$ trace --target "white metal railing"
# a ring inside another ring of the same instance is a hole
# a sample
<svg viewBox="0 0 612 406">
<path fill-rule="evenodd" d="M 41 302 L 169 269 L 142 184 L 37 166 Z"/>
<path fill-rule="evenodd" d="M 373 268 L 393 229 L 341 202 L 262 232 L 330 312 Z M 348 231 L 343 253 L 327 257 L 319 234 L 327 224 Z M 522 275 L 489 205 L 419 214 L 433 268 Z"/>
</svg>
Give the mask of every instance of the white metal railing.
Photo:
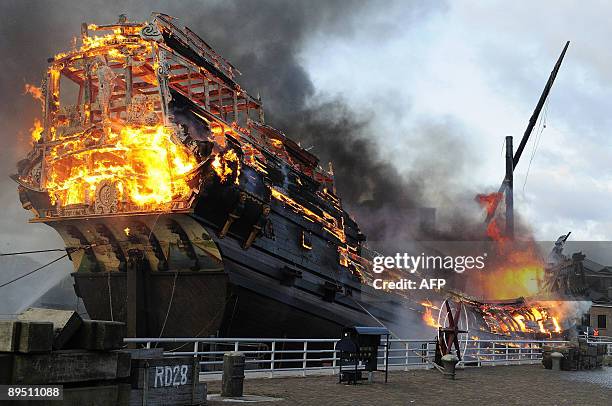
<svg viewBox="0 0 612 406">
<path fill-rule="evenodd" d="M 582 336 L 586 338 L 588 343 L 605 344 L 606 344 L 607 348 L 607 355 L 612 355 L 612 337 L 610 336 L 600 336 L 586 335 L 586 334 Z"/>
<path fill-rule="evenodd" d="M 242 351 L 246 357 L 245 376 L 265 376 L 269 377 L 290 375 L 333 374 L 339 370 L 339 359 L 335 349 L 338 339 L 296 339 L 274 338 L 126 338 L 124 342 L 140 345 L 147 348 L 163 347 L 165 356 L 188 356 L 199 357 L 202 379 L 220 379 L 223 361 L 223 354 L 229 351 Z M 461 342 L 462 358 L 461 364 L 465 367 L 477 367 L 485 365 L 511 365 L 540 363 L 542 358 L 542 345 L 567 343 L 567 341 L 509 340 L 469 340 Z M 405 370 L 430 367 L 435 355 L 435 341 L 424 339 L 391 339 L 388 349 L 384 347 L 379 349 L 378 360 L 381 369 L 385 367 L 386 351 L 388 351 L 389 370 Z"/>
</svg>

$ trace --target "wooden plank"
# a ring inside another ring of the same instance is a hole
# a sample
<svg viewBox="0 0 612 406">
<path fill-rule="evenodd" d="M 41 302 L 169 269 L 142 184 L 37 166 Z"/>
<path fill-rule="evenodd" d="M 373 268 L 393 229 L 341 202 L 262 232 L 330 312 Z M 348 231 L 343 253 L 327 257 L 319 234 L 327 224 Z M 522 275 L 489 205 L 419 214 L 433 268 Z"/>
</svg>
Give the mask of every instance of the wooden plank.
<svg viewBox="0 0 612 406">
<path fill-rule="evenodd" d="M 55 349 L 62 349 L 68 341 L 77 331 L 81 325 L 82 320 L 76 311 L 38 308 L 29 308 L 17 317 L 18 320 L 29 321 L 44 321 L 53 323 L 54 334 L 53 347 Z"/>
<path fill-rule="evenodd" d="M 49 384 L 54 383 L 61 384 L 78 382 L 112 380 L 116 379 L 125 374 L 121 367 L 123 365 L 125 356 L 117 352 L 96 352 L 76 350 L 62 350 L 44 354 L 14 354 L 12 379 L 14 384 Z"/>
</svg>

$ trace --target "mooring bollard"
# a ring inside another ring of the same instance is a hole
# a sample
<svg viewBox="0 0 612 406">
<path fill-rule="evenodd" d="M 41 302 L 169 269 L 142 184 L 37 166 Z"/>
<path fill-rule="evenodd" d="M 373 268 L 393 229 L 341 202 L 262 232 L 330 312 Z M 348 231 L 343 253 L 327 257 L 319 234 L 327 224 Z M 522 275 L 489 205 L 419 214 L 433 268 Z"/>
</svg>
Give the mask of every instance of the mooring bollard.
<svg viewBox="0 0 612 406">
<path fill-rule="evenodd" d="M 455 373 L 456 365 L 459 361 L 458 357 L 452 354 L 446 354 L 448 355 L 444 355 L 441 359 L 443 368 L 444 368 L 444 376 L 449 379 L 455 379 Z"/>
<path fill-rule="evenodd" d="M 560 371 L 561 369 L 561 359 L 563 358 L 563 354 L 559 352 L 552 352 L 550 356 L 552 360 L 552 370 L 556 371 Z"/>
<path fill-rule="evenodd" d="M 239 397 L 243 396 L 244 371 L 245 367 L 245 355 L 241 352 L 229 352 L 224 354 L 223 361 L 222 390 L 221 397 Z"/>
</svg>

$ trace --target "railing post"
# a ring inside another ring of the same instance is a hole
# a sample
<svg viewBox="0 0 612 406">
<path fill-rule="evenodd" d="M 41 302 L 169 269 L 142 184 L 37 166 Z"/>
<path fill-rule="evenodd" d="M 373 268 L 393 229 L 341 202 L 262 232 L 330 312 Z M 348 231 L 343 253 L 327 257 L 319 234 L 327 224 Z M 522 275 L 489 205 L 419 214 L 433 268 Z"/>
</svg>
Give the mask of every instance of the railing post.
<svg viewBox="0 0 612 406">
<path fill-rule="evenodd" d="M 505 361 L 505 365 L 509 365 L 509 342 L 506 342 L 505 345 L 505 356 L 506 360 Z"/>
<path fill-rule="evenodd" d="M 272 378 L 274 374 L 275 358 L 276 341 L 272 341 L 271 345 L 271 349 L 270 368 L 270 377 Z"/>
<path fill-rule="evenodd" d="M 193 357 L 196 358 L 198 357 L 199 346 L 199 342 L 197 341 L 198 340 L 194 341 L 194 353 Z"/>
<path fill-rule="evenodd" d="M 337 354 L 336 349 L 337 341 L 334 341 L 333 346 L 334 351 L 333 352 L 333 356 L 332 367 L 334 374 L 337 366 Z"/>
<path fill-rule="evenodd" d="M 235 341 L 234 346 L 234 351 L 237 352 L 239 351 L 239 342 L 237 341 Z"/>
<path fill-rule="evenodd" d="M 302 374 L 304 376 L 306 376 L 307 358 L 307 349 L 308 341 L 304 341 L 303 352 Z"/>
<path fill-rule="evenodd" d="M 481 344 L 480 340 L 476 340 L 477 344 L 477 363 L 478 367 L 480 367 L 482 366 L 481 359 Z"/>
<path fill-rule="evenodd" d="M 407 371 L 408 370 L 409 358 L 409 344 L 407 341 L 405 344 L 405 369 L 403 370 Z"/>
<path fill-rule="evenodd" d="M 149 340 L 146 344 L 146 348 L 149 349 L 151 348 L 151 343 Z"/>
<path fill-rule="evenodd" d="M 386 370 L 388 368 L 387 363 L 388 363 L 389 349 L 390 349 L 389 347 L 393 344 L 391 343 L 393 342 L 389 341 L 387 346 L 385 346 L 384 357 L 383 365 Z"/>
</svg>

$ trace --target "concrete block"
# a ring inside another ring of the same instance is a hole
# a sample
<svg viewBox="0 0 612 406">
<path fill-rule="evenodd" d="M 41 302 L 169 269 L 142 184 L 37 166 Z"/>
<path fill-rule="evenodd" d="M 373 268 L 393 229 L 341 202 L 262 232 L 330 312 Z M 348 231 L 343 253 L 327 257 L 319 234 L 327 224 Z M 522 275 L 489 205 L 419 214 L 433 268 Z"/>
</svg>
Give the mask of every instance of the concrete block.
<svg viewBox="0 0 612 406">
<path fill-rule="evenodd" d="M 62 384 L 92 381 L 114 380 L 118 378 L 118 374 L 125 375 L 124 368 L 121 364 L 125 361 L 119 358 L 123 356 L 116 352 L 97 352 L 77 350 L 60 350 L 45 354 L 15 354 L 13 364 L 13 384 Z"/>
<path fill-rule="evenodd" d="M 19 339 L 20 326 L 19 322 L 12 320 L 4 320 L 0 322 L 0 352 L 12 352 L 16 351 L 18 347 Z"/>
<path fill-rule="evenodd" d="M 119 349 L 124 346 L 123 341 L 126 335 L 126 327 L 125 323 L 109 321 L 91 320 L 83 320 L 81 326 L 68 344 L 69 348 L 78 348 L 83 349 L 104 351 L 109 350 Z"/>
<path fill-rule="evenodd" d="M 50 352 L 52 349 L 54 337 L 53 332 L 53 324 L 50 322 L 20 321 L 19 343 L 17 351 L 21 353 L 33 353 Z"/>
<path fill-rule="evenodd" d="M 112 351 L 118 353 L 117 366 L 117 378 L 129 378 L 131 373 L 131 354 L 127 352 L 119 351 Z"/>
<path fill-rule="evenodd" d="M 9 353 L 3 353 L 5 354 L 0 353 L 0 385 L 7 385 L 12 382 L 13 360 L 13 354 Z"/>
<path fill-rule="evenodd" d="M 31 321 L 44 321 L 53 323 L 54 333 L 53 349 L 62 349 L 68 341 L 77 331 L 81 325 L 82 320 L 76 311 L 39 308 L 29 308 L 18 316 L 18 320 Z"/>
<path fill-rule="evenodd" d="M 130 349 L 129 348 L 118 350 L 120 352 L 124 352 L 129 353 L 132 360 L 141 359 L 163 358 L 163 348 L 152 348 Z"/>
</svg>

